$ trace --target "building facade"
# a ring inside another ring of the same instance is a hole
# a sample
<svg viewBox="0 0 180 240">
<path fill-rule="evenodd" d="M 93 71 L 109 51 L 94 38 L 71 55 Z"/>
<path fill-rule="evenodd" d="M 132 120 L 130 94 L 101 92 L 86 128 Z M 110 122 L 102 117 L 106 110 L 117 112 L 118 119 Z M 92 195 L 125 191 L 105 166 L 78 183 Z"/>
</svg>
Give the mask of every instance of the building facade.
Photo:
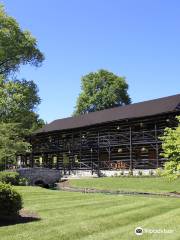
<svg viewBox="0 0 180 240">
<path fill-rule="evenodd" d="M 154 169 L 162 166 L 167 159 L 162 158 L 161 153 L 161 142 L 160 137 L 163 133 L 166 127 L 173 127 L 177 126 L 176 116 L 180 114 L 180 94 L 172 96 L 128 105 L 90 113 L 79 116 L 56 120 L 46 125 L 41 129 L 35 132 L 30 139 L 32 146 L 32 154 L 23 159 L 24 165 L 34 167 L 42 167 L 71 170 L 80 169 L 96 171 L 100 170 L 141 169 Z"/>
</svg>

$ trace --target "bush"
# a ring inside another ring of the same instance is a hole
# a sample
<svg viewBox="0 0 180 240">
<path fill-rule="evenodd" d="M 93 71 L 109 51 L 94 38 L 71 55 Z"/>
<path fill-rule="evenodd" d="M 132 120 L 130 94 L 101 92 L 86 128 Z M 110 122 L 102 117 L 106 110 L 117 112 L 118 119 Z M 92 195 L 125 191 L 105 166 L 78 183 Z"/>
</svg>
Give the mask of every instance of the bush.
<svg viewBox="0 0 180 240">
<path fill-rule="evenodd" d="M 3 171 L 5 172 L 0 172 L 0 182 L 7 183 L 5 184 L 18 185 L 24 186 L 28 185 L 28 179 L 20 177 L 19 173 L 15 172 L 9 172 Z"/>
<path fill-rule="evenodd" d="M 156 171 L 156 176 L 161 177 L 163 176 L 163 169 L 161 168 L 157 168 Z"/>
<path fill-rule="evenodd" d="M 124 175 L 124 171 L 121 171 L 120 174 L 122 177 Z"/>
<path fill-rule="evenodd" d="M 21 186 L 25 186 L 29 185 L 29 180 L 26 178 L 20 178 L 19 180 L 19 184 L 17 184 Z"/>
<path fill-rule="evenodd" d="M 5 172 L 0 172 L 0 182 L 2 182 L 8 184 L 15 185 L 19 185 L 19 182 L 20 178 L 19 173 L 15 172 L 7 172 L 3 171 Z"/>
<path fill-rule="evenodd" d="M 149 172 L 149 176 L 154 176 L 154 173 L 151 169 Z"/>
<path fill-rule="evenodd" d="M 169 160 L 169 161 L 165 163 L 164 170 L 164 176 L 165 176 L 172 180 L 177 178 L 178 176 L 179 178 L 180 164 L 180 121 L 180 116 L 177 117 L 178 125 L 176 128 L 166 128 L 164 132 L 164 136 L 160 137 L 160 138 L 162 141 L 162 147 L 163 151 L 161 154 L 164 158 Z"/>
<path fill-rule="evenodd" d="M 139 170 L 138 172 L 138 176 L 142 176 L 143 174 L 143 172 Z"/>
<path fill-rule="evenodd" d="M 8 184 L 0 183 L 0 217 L 17 216 L 17 215 L 19 211 L 22 207 L 22 199 L 20 194 L 14 190 L 10 184 Z"/>
<path fill-rule="evenodd" d="M 165 176 L 170 180 L 174 180 L 179 177 L 180 177 L 179 170 L 180 172 L 180 163 L 177 163 L 173 161 L 169 161 L 167 162 L 166 162 L 164 166 L 164 170 L 162 175 Z"/>
</svg>

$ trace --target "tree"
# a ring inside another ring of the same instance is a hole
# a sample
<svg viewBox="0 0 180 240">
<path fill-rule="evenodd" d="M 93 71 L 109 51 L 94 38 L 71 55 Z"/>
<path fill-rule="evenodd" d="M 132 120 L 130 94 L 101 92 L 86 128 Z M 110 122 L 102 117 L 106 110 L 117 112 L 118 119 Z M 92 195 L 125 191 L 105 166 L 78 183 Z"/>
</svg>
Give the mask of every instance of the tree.
<svg viewBox="0 0 180 240">
<path fill-rule="evenodd" d="M 167 176 L 171 179 L 174 179 L 180 176 L 179 172 L 180 170 L 180 116 L 178 117 L 177 118 L 178 122 L 178 126 L 175 128 L 174 129 L 168 128 L 165 129 L 164 134 L 165 135 L 160 138 L 163 141 L 162 144 L 163 153 L 161 154 L 163 157 L 168 159 L 169 161 L 165 163 L 163 176 L 164 175 Z"/>
<path fill-rule="evenodd" d="M 81 90 L 82 90 L 77 100 L 77 104 L 76 105 L 74 114 L 76 115 L 83 114 L 96 111 L 114 107 L 119 106 L 125 105 L 131 103 L 131 100 L 127 92 L 128 88 L 128 85 L 124 77 L 120 77 L 112 73 L 105 70 L 100 70 L 96 72 L 92 72 L 82 77 L 81 84 Z"/>
<path fill-rule="evenodd" d="M 40 119 L 37 113 L 35 112 L 36 108 L 40 102 L 40 99 L 38 95 L 38 89 L 36 85 L 33 81 L 21 80 L 23 81 L 15 80 L 6 80 L 1 77 L 0 80 L 0 168 L 4 169 L 7 163 L 16 163 L 16 156 L 20 154 L 25 154 L 29 149 L 30 145 L 27 141 L 27 136 L 35 130 L 40 127 L 44 126 L 44 120 Z"/>
<path fill-rule="evenodd" d="M 7 163 L 15 163 L 16 161 L 16 156 L 19 154 L 24 154 L 29 150 L 30 144 L 26 142 L 25 143 L 24 136 L 27 134 L 21 126 L 21 124 L 13 123 L 0 123 L 0 165 L 1 169 L 4 168 L 2 169 L 6 168 Z"/>
<path fill-rule="evenodd" d="M 37 86 L 33 81 L 21 80 L 6 80 L 1 77 L 0 80 L 0 122 L 7 123 L 20 123 L 22 128 L 27 130 L 28 128 L 29 132 L 30 132 L 40 127 L 44 124 L 42 120 L 40 119 L 39 118 L 38 114 L 35 112 L 37 107 L 40 103 L 40 98 L 38 95 L 38 90 Z"/>
<path fill-rule="evenodd" d="M 23 64 L 28 64 L 28 63 L 35 66 L 39 66 L 42 62 L 44 59 L 44 57 L 42 53 L 38 48 L 36 39 L 32 36 L 30 32 L 22 30 L 19 25 L 15 19 L 7 15 L 2 5 L 0 5 L 0 74 L 6 75 L 10 73 L 18 70 L 20 65 Z"/>
<path fill-rule="evenodd" d="M 25 140 L 25 136 L 29 135 L 33 131 L 42 126 L 44 122 L 35 111 L 40 102 L 37 85 L 33 81 L 21 80 L 9 80 L 8 78 L 11 73 L 18 71 L 20 65 L 29 64 L 36 66 L 40 66 L 44 58 L 43 54 L 38 48 L 36 39 L 27 31 L 23 31 L 15 19 L 7 15 L 2 5 L 0 5 L 0 163 L 6 164 L 7 160 L 12 162 L 15 161 L 17 154 L 24 154 L 29 148 L 29 144 Z"/>
</svg>

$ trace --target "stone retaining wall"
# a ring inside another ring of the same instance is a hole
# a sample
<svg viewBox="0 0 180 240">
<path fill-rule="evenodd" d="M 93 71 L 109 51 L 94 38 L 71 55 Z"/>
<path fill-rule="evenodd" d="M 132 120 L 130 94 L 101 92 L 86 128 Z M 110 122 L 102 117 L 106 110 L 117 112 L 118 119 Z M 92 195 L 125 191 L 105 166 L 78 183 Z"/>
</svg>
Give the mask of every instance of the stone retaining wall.
<svg viewBox="0 0 180 240">
<path fill-rule="evenodd" d="M 51 185 L 55 183 L 56 182 L 58 182 L 61 176 L 60 171 L 58 170 L 43 168 L 21 168 L 16 171 L 20 174 L 20 176 L 28 179 L 31 186 L 32 185 L 36 185 L 36 183 L 41 182 L 45 185 Z"/>
</svg>

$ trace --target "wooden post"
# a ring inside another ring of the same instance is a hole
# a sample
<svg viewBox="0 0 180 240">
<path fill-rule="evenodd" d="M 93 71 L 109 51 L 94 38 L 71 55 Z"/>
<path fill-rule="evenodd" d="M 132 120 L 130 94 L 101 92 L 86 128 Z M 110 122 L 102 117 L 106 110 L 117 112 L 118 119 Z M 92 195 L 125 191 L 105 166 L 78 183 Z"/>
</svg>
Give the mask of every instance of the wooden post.
<svg viewBox="0 0 180 240">
<path fill-rule="evenodd" d="M 30 137 L 30 141 L 29 141 L 31 145 L 31 150 L 29 158 L 30 163 L 29 161 L 29 164 L 32 169 L 34 167 L 33 156 L 33 144 L 32 137 Z"/>
<path fill-rule="evenodd" d="M 100 145 L 99 140 L 99 128 L 98 130 L 98 178 L 100 175 L 100 158 L 99 145 Z"/>
<path fill-rule="evenodd" d="M 30 164 L 33 169 L 34 166 L 34 161 L 33 156 L 33 152 L 31 152 L 30 157 Z"/>
<path fill-rule="evenodd" d="M 72 139 L 71 152 L 72 157 L 71 162 L 71 171 L 74 167 L 74 135 L 72 130 Z"/>
<path fill-rule="evenodd" d="M 130 160 L 130 170 L 131 172 L 133 167 L 132 164 L 133 164 L 132 159 L 133 161 L 132 156 L 132 129 L 130 125 L 129 130 L 129 135 L 130 133 L 129 140 L 129 152 L 130 156 L 129 154 Z"/>
<path fill-rule="evenodd" d="M 108 138 L 109 142 L 108 151 L 108 159 L 110 165 L 111 159 L 111 145 L 110 132 L 108 130 L 108 136 L 109 134 Z"/>
<path fill-rule="evenodd" d="M 82 132 L 80 130 L 80 162 L 82 162 L 81 159 L 82 161 L 81 157 L 82 159 Z"/>
<path fill-rule="evenodd" d="M 157 169 L 159 166 L 159 149 L 158 142 L 157 129 L 157 125 L 155 122 L 155 134 L 156 148 L 156 159 Z"/>
<path fill-rule="evenodd" d="M 93 149 L 92 148 L 90 149 L 91 155 L 91 173 L 93 176 L 93 166 L 92 157 L 92 153 Z"/>
</svg>

